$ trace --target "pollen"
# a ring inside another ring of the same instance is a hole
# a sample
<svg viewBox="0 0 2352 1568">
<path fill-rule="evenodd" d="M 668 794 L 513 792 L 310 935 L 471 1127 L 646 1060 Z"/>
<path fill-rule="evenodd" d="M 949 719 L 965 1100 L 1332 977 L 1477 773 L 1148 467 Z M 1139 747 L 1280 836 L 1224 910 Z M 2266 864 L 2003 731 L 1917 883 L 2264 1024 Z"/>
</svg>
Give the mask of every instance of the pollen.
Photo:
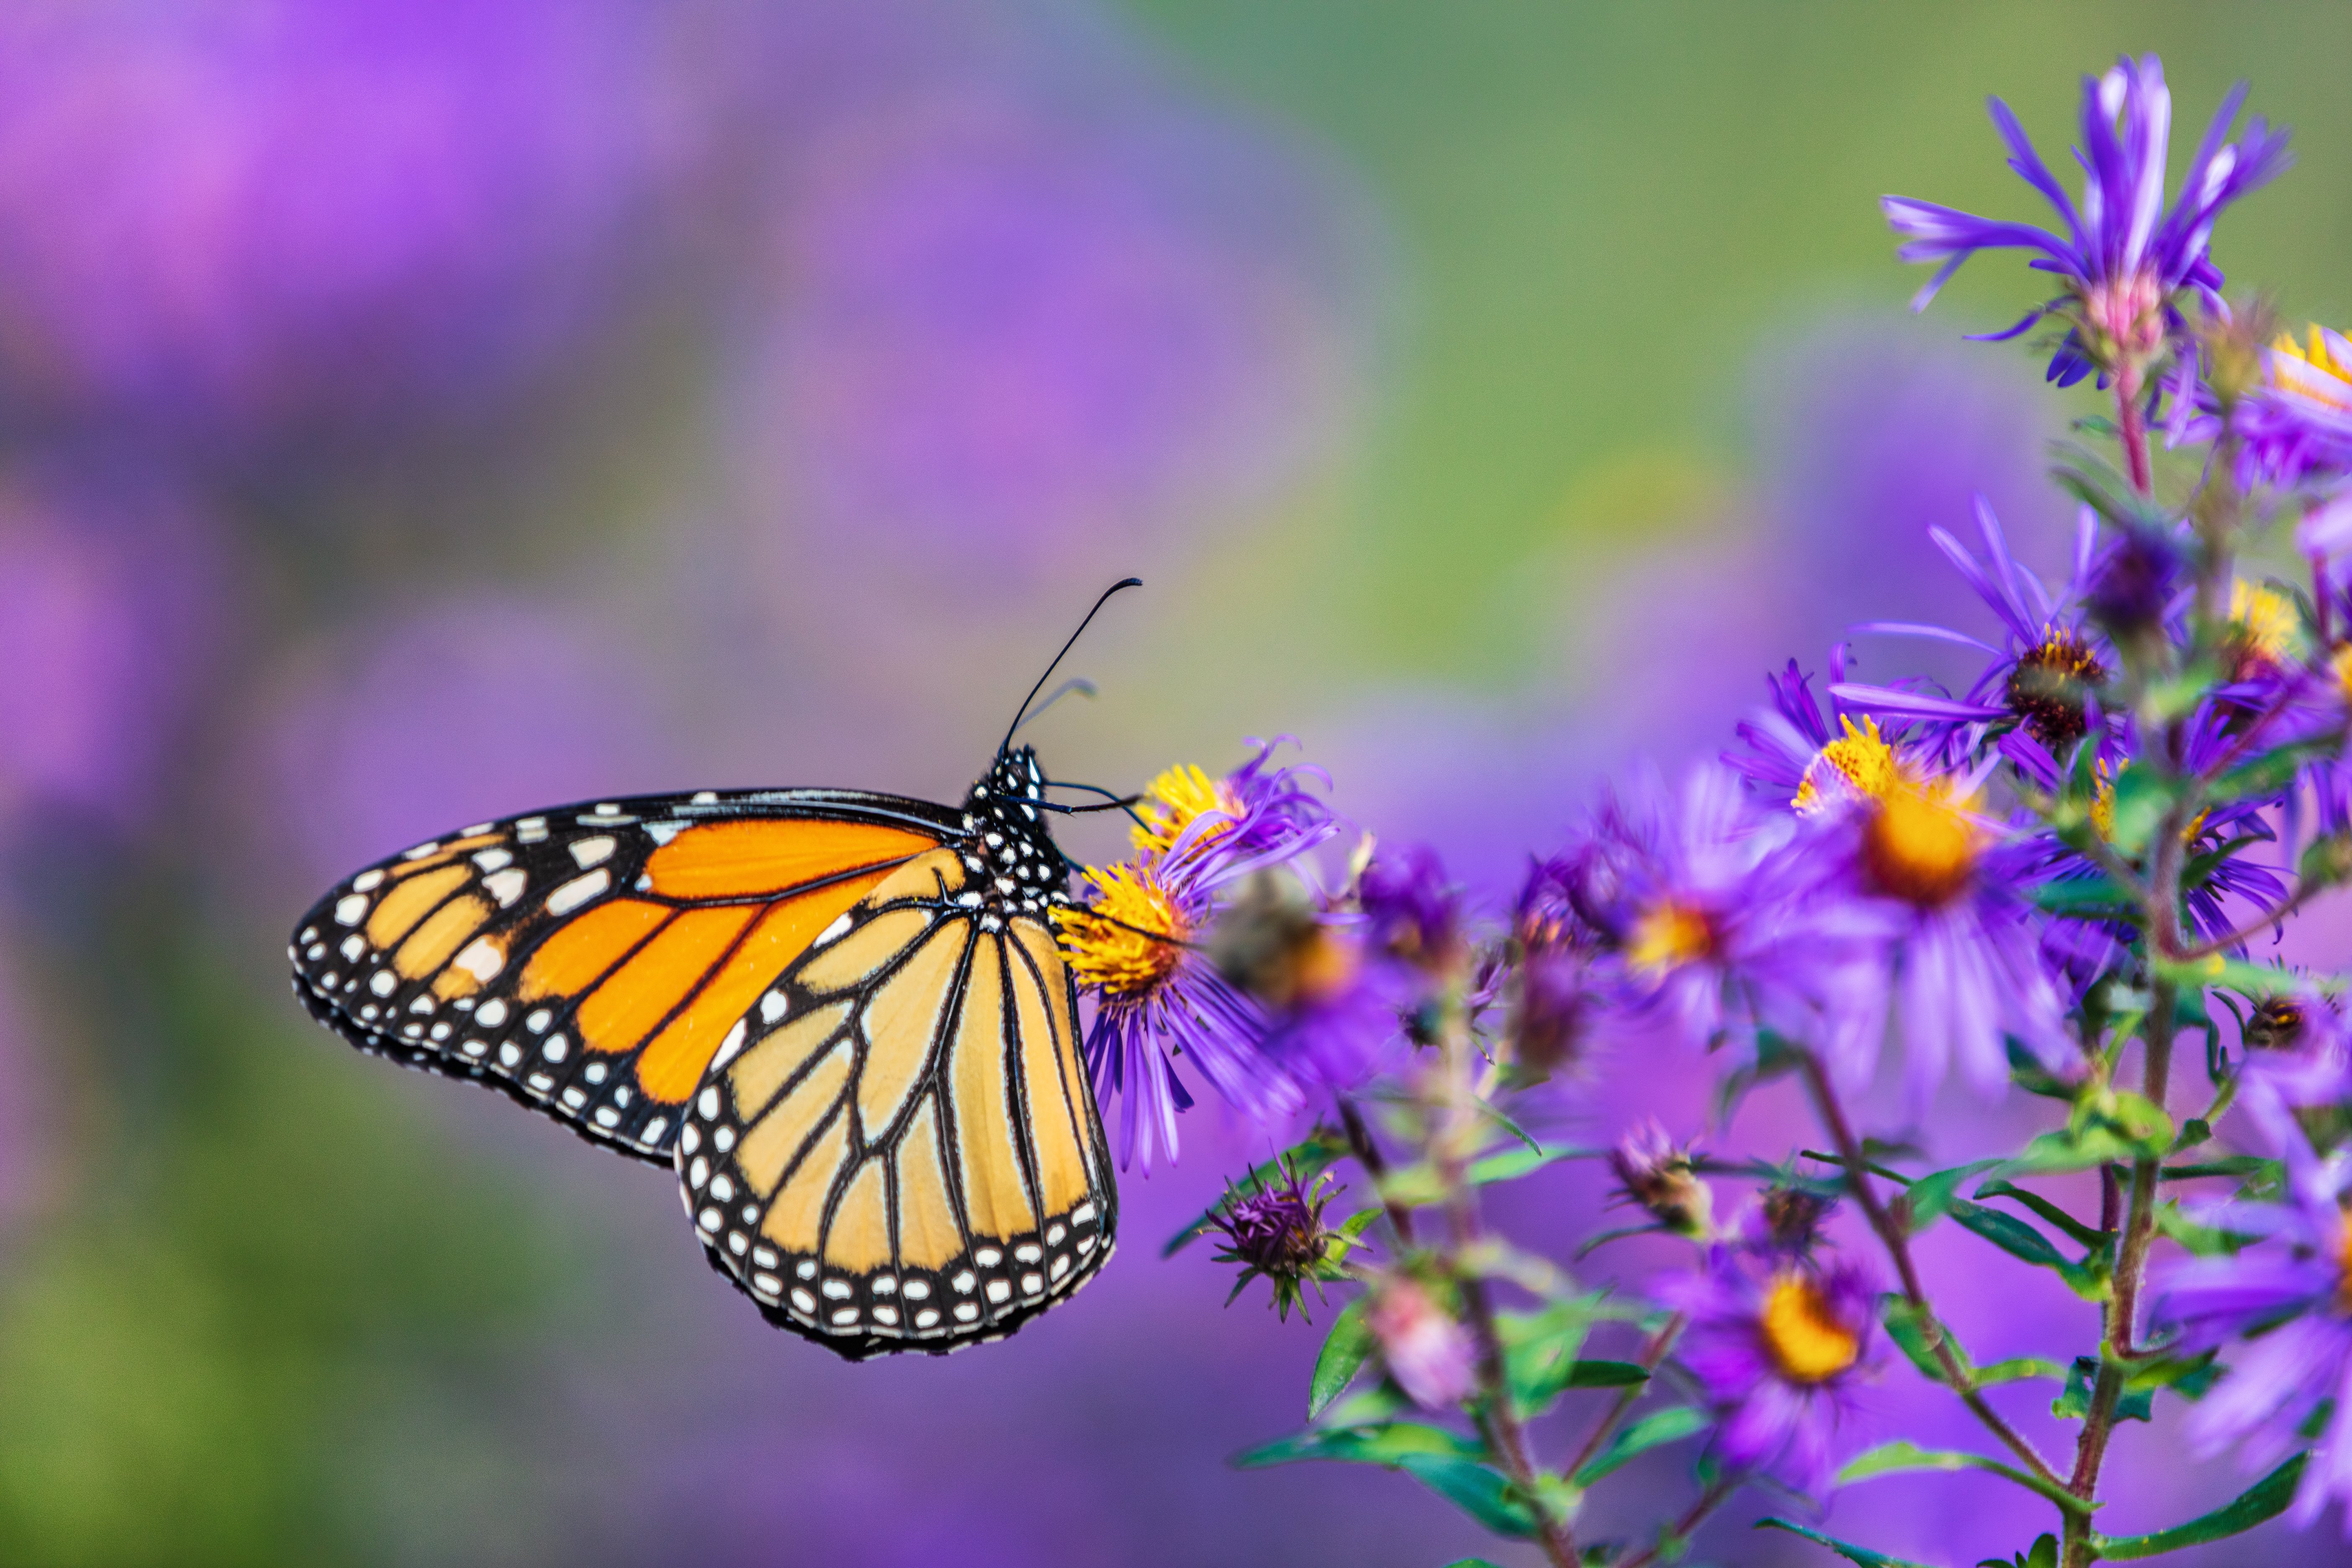
<svg viewBox="0 0 2352 1568">
<path fill-rule="evenodd" d="M 2047 629 L 2042 641 L 2018 658 L 2007 679 L 2003 691 L 2007 706 L 2019 716 L 2025 729 L 2054 754 L 2061 753 L 2087 731 L 2087 699 L 2106 679 L 2106 671 L 2088 647 L 2070 629 L 2053 626 Z"/>
<path fill-rule="evenodd" d="M 1716 948 L 1716 932 L 1706 912 L 1667 899 L 1652 905 L 1635 921 L 1626 950 L 1626 960 L 1634 970 L 1654 977 L 1708 957 Z"/>
<path fill-rule="evenodd" d="M 1883 739 L 1874 718 L 1865 717 L 1860 729 L 1850 717 L 1840 716 L 1844 734 L 1825 745 L 1808 764 L 1790 805 L 1800 814 L 1811 816 L 1835 805 L 1882 798 L 1898 784 L 1899 772 L 1894 752 Z"/>
<path fill-rule="evenodd" d="M 2293 391 L 2317 397 L 2339 408 L 2352 408 L 2352 366 L 2334 355 L 2326 332 L 2315 322 L 2308 327 L 2307 342 L 2298 342 L 2292 333 L 2282 333 L 2270 344 L 2275 355 L 2309 366 L 2318 376 L 2298 374 L 2292 365 L 2282 366 L 2273 361 L 2273 378 L 2283 383 L 2292 382 Z"/>
<path fill-rule="evenodd" d="M 1849 1369 L 1859 1357 L 1858 1337 L 1836 1318 L 1817 1282 L 1794 1272 L 1780 1275 L 1771 1286 L 1760 1319 L 1761 1338 L 1776 1367 L 1790 1382 L 1809 1385 L 1821 1384 Z"/>
<path fill-rule="evenodd" d="M 1164 853 L 1203 815 L 1213 812 L 1237 817 L 1241 805 L 1228 785 L 1212 778 L 1197 765 L 1179 764 L 1160 773 L 1148 785 L 1140 814 L 1144 820 L 1129 828 L 1132 841 L 1139 850 Z M 1203 839 L 1216 837 L 1231 830 L 1231 822 L 1210 826 L 1202 834 Z"/>
<path fill-rule="evenodd" d="M 2229 617 L 2243 658 L 2276 668 L 2291 663 L 2300 626 L 2300 614 L 2293 600 L 2276 589 L 2239 580 L 2232 585 Z"/>
<path fill-rule="evenodd" d="M 1968 884 L 1975 869 L 1982 836 L 1972 819 L 1950 801 L 1943 789 L 1904 784 L 1888 793 L 1872 815 L 1863 837 L 1863 863 L 1870 880 L 1879 892 L 1928 909 L 1951 901 Z"/>
<path fill-rule="evenodd" d="M 1053 912 L 1062 947 L 1077 984 L 1099 988 L 1106 995 L 1133 1000 L 1146 997 L 1162 987 L 1180 963 L 1191 936 L 1190 925 L 1150 868 L 1118 865 L 1087 869 L 1082 878 L 1097 894 L 1087 906 L 1057 908 Z"/>
<path fill-rule="evenodd" d="M 2338 645 L 2331 657 L 2330 668 L 2339 692 L 2348 704 L 2352 704 L 2352 641 Z"/>
</svg>

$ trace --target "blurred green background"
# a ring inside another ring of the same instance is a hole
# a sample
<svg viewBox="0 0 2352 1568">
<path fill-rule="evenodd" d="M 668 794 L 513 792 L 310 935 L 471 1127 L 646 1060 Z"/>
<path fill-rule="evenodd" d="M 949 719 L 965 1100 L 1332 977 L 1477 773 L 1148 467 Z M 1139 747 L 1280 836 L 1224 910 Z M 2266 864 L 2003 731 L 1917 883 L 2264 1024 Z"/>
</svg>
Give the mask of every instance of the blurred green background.
<svg viewBox="0 0 2352 1568">
<path fill-rule="evenodd" d="M 1062 775 L 1129 785 L 1173 759 L 1229 764 L 1245 734 L 1296 733 L 1367 826 L 1435 840 L 1484 887 L 1550 839 L 1607 769 L 1719 745 L 1772 665 L 1899 601 L 1965 618 L 1918 539 L 1983 489 L 2044 552 L 2066 519 L 2035 487 L 2041 442 L 2092 404 L 2045 390 L 2024 347 L 1963 345 L 2036 297 L 2022 267 L 1978 262 L 1916 322 L 1874 198 L 1890 192 L 2028 216 L 1981 106 L 1999 92 L 2057 162 L 2084 72 L 2155 49 L 2176 93 L 2176 164 L 2231 80 L 2294 132 L 2301 165 L 2231 216 L 2215 248 L 2232 282 L 2339 325 L 2352 308 L 2352 125 L 2340 88 L 2352 20 L 2340 6 L 1242 3 L 367 4 L 331 22 L 278 5 L 21 4 L 0 21 L 0 1562 L 32 1564 L 625 1562 L 1437 1563 L 1482 1547 L 1434 1500 L 1378 1474 L 1229 1471 L 1225 1455 L 1295 1424 L 1315 1341 L 1153 1247 L 1266 1141 L 1201 1110 L 1180 1167 L 1128 1184 L 1129 1248 L 1098 1285 L 1017 1340 L 957 1358 L 849 1368 L 764 1327 L 698 1261 L 668 1186 L 478 1092 L 359 1058 L 304 1020 L 280 977 L 282 932 L 318 889 L 353 865 L 473 817 L 637 789 L 834 783 L 945 798 L 965 787 L 1034 672 L 1100 585 L 1132 570 L 1149 584 L 1091 634 L 1076 666 L 1102 689 L 1036 727 Z M 1957 1488 L 1875 1520 L 1881 1546 L 1962 1561 L 2026 1542 Z M 2235 1489 L 2147 1433 L 2131 1528 Z M 1798 1563 L 1803 1548 L 1727 1532 L 1719 1561 Z M 2257 1536 L 2263 1562 L 2336 1562 L 2325 1540 Z"/>
</svg>

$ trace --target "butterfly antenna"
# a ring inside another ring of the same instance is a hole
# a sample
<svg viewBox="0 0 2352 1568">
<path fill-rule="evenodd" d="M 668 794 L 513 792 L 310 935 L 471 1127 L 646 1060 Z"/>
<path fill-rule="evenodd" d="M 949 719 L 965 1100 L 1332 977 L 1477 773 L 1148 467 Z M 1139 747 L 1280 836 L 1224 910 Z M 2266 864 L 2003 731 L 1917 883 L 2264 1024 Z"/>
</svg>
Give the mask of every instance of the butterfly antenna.
<svg viewBox="0 0 2352 1568">
<path fill-rule="evenodd" d="M 1139 794 L 1120 795 L 1102 787 L 1066 781 L 1047 780 L 1045 787 L 1082 791 L 1103 796 L 1103 803 L 1076 807 L 1050 802 L 1040 802 L 1045 808 L 1065 815 L 1076 815 L 1117 809 L 1124 811 L 1137 825 L 1150 831 L 1153 826 L 1133 809 L 1144 797 Z"/>
<path fill-rule="evenodd" d="M 1075 694 L 1091 699 L 1098 694 L 1095 683 L 1086 678 L 1072 678 L 1066 680 L 1050 694 L 1028 710 L 1024 717 L 1016 721 L 1015 731 L 1034 722 L 1064 697 Z"/>
<path fill-rule="evenodd" d="M 1012 737 L 1030 712 L 1030 707 L 1059 665 L 1106 603 L 1118 592 L 1141 585 L 1140 578 L 1129 577 L 1118 582 L 1104 592 L 1032 688 L 1001 742 L 997 755 L 1001 757 L 1009 747 Z"/>
</svg>

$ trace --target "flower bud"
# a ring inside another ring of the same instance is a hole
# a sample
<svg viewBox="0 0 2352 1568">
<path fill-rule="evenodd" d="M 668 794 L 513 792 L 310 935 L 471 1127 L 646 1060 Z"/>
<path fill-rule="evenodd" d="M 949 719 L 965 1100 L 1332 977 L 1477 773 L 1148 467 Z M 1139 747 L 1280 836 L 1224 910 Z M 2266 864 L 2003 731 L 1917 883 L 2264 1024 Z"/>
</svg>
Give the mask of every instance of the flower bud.
<svg viewBox="0 0 2352 1568">
<path fill-rule="evenodd" d="M 1337 1190 L 1325 1190 L 1328 1173 L 1310 1184 L 1303 1183 L 1296 1168 L 1286 1164 L 1279 1168 L 1278 1180 L 1244 1190 L 1233 1188 L 1209 1217 L 1209 1226 L 1225 1236 L 1225 1247 L 1214 1260 L 1243 1266 L 1234 1295 L 1254 1278 L 1267 1278 L 1273 1288 L 1273 1304 L 1285 1320 L 1291 1307 L 1301 1304 L 1304 1288 L 1318 1279 L 1321 1267 L 1349 1248 L 1349 1239 L 1323 1226 L 1323 1214 Z"/>
<path fill-rule="evenodd" d="M 1442 1308 L 1423 1286 L 1407 1277 L 1390 1277 L 1374 1287 L 1365 1318 L 1391 1376 L 1419 1406 L 1434 1411 L 1458 1407 L 1475 1390 L 1475 1350 L 1468 1331 Z"/>
</svg>

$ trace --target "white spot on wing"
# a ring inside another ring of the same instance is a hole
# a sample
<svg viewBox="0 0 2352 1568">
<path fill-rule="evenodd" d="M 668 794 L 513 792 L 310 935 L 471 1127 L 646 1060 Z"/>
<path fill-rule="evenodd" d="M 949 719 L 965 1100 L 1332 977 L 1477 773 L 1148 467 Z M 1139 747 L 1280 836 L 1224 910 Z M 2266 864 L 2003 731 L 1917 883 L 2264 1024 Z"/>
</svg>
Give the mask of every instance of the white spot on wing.
<svg viewBox="0 0 2352 1568">
<path fill-rule="evenodd" d="M 545 906 L 549 913 L 559 917 L 567 915 L 605 892 L 611 885 L 610 871 L 601 868 L 565 882 L 548 897 Z"/>
<path fill-rule="evenodd" d="M 457 955 L 454 962 L 455 966 L 471 974 L 478 982 L 488 983 L 503 968 L 504 955 L 495 944 L 485 939 L 478 938 Z"/>
<path fill-rule="evenodd" d="M 601 835 L 596 837 L 579 840 L 570 845 L 570 851 L 577 865 L 583 869 L 596 866 L 611 857 L 617 846 L 615 838 L 608 835 Z"/>
<path fill-rule="evenodd" d="M 483 885 L 502 907 L 509 907 L 520 897 L 528 884 L 527 873 L 518 868 L 509 868 L 499 870 L 485 878 Z"/>
<path fill-rule="evenodd" d="M 357 925 L 366 913 L 369 901 L 363 894 L 354 893 L 339 900 L 334 908 L 334 917 L 338 923 L 347 926 Z"/>
</svg>

